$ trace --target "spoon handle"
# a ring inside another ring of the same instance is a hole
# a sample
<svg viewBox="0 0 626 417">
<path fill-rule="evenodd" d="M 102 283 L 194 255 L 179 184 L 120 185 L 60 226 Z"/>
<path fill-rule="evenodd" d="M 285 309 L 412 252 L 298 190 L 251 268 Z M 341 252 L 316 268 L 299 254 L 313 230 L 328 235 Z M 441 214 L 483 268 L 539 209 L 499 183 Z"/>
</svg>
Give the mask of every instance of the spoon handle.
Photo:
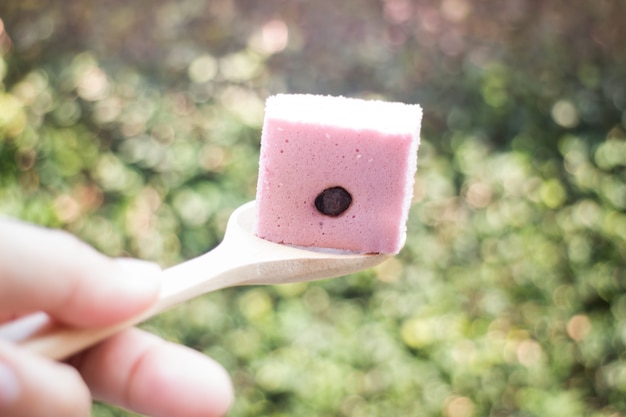
<svg viewBox="0 0 626 417">
<path fill-rule="evenodd" d="M 109 327 L 86 329 L 78 329 L 55 323 L 44 313 L 36 313 L 0 326 L 0 339 L 7 340 L 33 352 L 52 359 L 61 360 L 117 333 L 144 321 L 173 306 L 202 294 L 229 287 L 244 285 L 268 285 L 308 281 L 345 275 L 372 267 L 384 261 L 389 255 L 365 255 L 329 252 L 322 250 L 306 250 L 270 242 L 256 237 L 252 231 L 254 207 L 253 201 L 240 207 L 231 215 L 223 242 L 210 252 L 160 272 L 163 285 L 158 299 L 151 308 L 126 321 Z"/>
</svg>

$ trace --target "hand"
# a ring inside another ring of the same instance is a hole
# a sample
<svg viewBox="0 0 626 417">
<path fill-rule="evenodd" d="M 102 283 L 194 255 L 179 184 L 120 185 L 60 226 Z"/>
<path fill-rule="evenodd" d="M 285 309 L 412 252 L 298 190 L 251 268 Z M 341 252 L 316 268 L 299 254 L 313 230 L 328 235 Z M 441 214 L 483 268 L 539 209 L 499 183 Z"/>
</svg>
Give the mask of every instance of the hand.
<svg viewBox="0 0 626 417">
<path fill-rule="evenodd" d="M 138 329 L 131 329 L 118 334 L 70 359 L 65 363 L 58 363 L 36 355 L 0 339 L 0 415 L 7 417 L 85 417 L 90 415 L 92 397 L 140 413 L 156 417 L 222 416 L 226 413 L 234 399 L 230 378 L 220 365 L 194 350 L 168 342 Z M 132 273 L 124 264 L 105 257 L 67 233 L 45 229 L 19 222 L 0 218 L 0 322 L 35 311 L 44 311 L 54 319 L 75 326 L 105 326 L 127 319 L 147 308 L 157 299 L 160 281 L 147 274 Z M 142 262 L 144 268 L 155 268 L 153 264 Z M 138 269 L 135 262 L 132 271 Z"/>
</svg>

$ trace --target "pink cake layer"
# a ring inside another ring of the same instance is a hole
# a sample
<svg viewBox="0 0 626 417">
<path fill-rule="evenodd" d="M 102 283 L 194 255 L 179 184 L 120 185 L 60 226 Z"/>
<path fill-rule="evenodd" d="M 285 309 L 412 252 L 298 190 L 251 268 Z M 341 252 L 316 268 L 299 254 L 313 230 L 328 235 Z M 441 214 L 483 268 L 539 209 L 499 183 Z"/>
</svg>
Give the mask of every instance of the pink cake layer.
<svg viewBox="0 0 626 417">
<path fill-rule="evenodd" d="M 267 99 L 262 137 L 257 196 L 256 235 L 273 242 L 304 246 L 339 249 L 367 253 L 398 253 L 406 240 L 406 224 L 413 193 L 422 111 L 419 105 L 312 95 L 275 95 Z M 336 216 L 324 214 L 316 208 L 315 201 L 320 193 L 331 187 L 341 187 L 351 194 L 352 201 L 347 210 Z"/>
</svg>

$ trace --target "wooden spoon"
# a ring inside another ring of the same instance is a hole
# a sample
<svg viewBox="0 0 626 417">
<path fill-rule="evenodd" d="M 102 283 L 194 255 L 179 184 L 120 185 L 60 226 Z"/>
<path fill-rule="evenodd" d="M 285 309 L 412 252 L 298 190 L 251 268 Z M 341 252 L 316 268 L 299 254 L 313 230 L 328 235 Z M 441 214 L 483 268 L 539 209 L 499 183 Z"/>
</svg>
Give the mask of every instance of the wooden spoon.
<svg viewBox="0 0 626 417">
<path fill-rule="evenodd" d="M 254 214 L 254 202 L 250 202 L 236 209 L 230 217 L 223 242 L 206 254 L 160 272 L 162 276 L 162 288 L 157 302 L 148 310 L 128 321 L 110 327 L 87 329 L 73 328 L 54 323 L 42 312 L 11 322 L 0 327 L 0 338 L 9 340 L 31 351 L 56 360 L 63 359 L 113 335 L 122 330 L 133 326 L 171 307 L 205 293 L 229 287 L 247 285 L 268 285 L 308 281 L 345 275 L 373 267 L 389 257 L 385 254 L 359 254 L 332 250 L 292 247 L 260 239 L 253 234 Z"/>
</svg>

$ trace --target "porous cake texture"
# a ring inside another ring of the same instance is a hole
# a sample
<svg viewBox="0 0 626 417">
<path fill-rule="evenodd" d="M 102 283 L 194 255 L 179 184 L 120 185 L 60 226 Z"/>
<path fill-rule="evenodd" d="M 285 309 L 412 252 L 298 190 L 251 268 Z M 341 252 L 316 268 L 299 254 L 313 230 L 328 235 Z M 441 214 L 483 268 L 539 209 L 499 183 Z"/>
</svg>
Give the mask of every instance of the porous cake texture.
<svg viewBox="0 0 626 417">
<path fill-rule="evenodd" d="M 300 246 L 328 248 L 368 253 L 398 253 L 406 241 L 406 224 L 413 193 L 422 111 L 419 105 L 316 95 L 282 94 L 269 97 L 266 102 L 262 139 L 256 202 L 257 212 L 255 233 L 260 237 L 275 242 Z"/>
</svg>

